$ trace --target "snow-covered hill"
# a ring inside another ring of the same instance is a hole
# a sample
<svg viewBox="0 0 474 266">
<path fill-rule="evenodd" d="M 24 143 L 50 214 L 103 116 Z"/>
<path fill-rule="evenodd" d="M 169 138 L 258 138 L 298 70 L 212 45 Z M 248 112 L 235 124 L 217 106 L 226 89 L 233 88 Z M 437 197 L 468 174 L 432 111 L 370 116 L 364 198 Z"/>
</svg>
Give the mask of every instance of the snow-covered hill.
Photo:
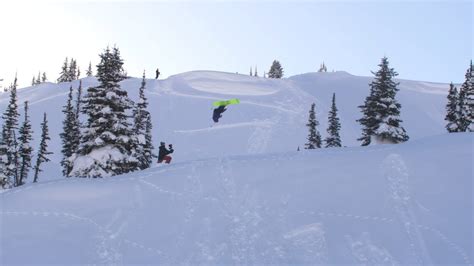
<svg viewBox="0 0 474 266">
<path fill-rule="evenodd" d="M 327 116 L 331 102 L 332 92 L 336 93 L 338 110 L 342 125 L 341 135 L 344 146 L 356 146 L 361 145 L 356 140 L 361 134 L 360 125 L 355 121 L 362 116 L 357 106 L 361 105 L 368 94 L 371 77 L 354 76 L 344 72 L 308 73 L 284 79 L 268 79 L 230 73 L 207 71 L 194 71 L 176 75 L 164 80 L 147 79 L 147 91 L 154 128 L 153 134 L 155 145 L 161 141 L 175 144 L 174 162 L 182 162 L 197 159 L 223 156 L 295 151 L 299 145 L 302 149 L 306 140 L 307 132 L 306 124 L 311 103 L 315 102 L 320 133 L 325 137 L 327 125 Z M 400 80 L 400 91 L 397 96 L 402 105 L 401 117 L 404 121 L 403 124 L 412 140 L 444 133 L 444 121 L 446 97 L 449 86 L 445 84 Z M 44 111 L 49 114 L 50 130 L 53 137 L 50 147 L 54 154 L 51 162 L 45 165 L 47 174 L 42 179 L 57 178 L 60 172 L 59 162 L 61 159 L 59 134 L 62 129 L 63 115 L 60 111 L 65 103 L 69 87 L 77 88 L 78 81 L 60 84 L 48 83 L 20 89 L 18 95 L 20 104 L 27 99 L 30 103 L 36 147 L 39 140 L 39 125 Z M 212 122 L 212 101 L 230 98 L 239 98 L 242 103 L 229 107 L 217 125 Z M 133 99 L 137 99 L 141 78 L 130 78 L 121 83 Z M 3 113 L 8 102 L 8 94 L 3 92 L 0 96 L 0 109 Z M 82 79 L 84 88 L 98 84 L 94 77 Z"/>
<path fill-rule="evenodd" d="M 444 123 L 447 84 L 400 80 L 400 91 L 397 97 L 402 105 L 401 117 L 411 140 L 403 144 L 357 147 L 360 128 L 356 120 L 361 117 L 358 108 L 368 94 L 371 78 L 354 76 L 344 72 L 304 74 L 280 80 L 261 78 L 222 72 L 194 71 L 173 76 L 164 80 L 147 80 L 147 91 L 154 127 L 153 136 L 155 144 L 162 140 L 175 145 L 172 165 L 156 165 L 145 171 L 102 179 L 61 178 L 60 164 L 62 110 L 70 86 L 77 88 L 79 82 L 55 84 L 47 83 L 18 90 L 19 102 L 29 100 L 36 148 L 40 135 L 39 125 L 44 111 L 48 113 L 51 139 L 52 161 L 46 164 L 39 183 L 27 185 L 0 193 L 0 265 L 19 264 L 64 265 L 68 264 L 117 265 L 140 264 L 156 265 L 237 264 L 360 264 L 364 265 L 433 264 L 473 264 L 473 242 L 473 133 L 445 134 Z M 311 103 L 315 102 L 322 135 L 326 134 L 327 115 L 333 91 L 337 96 L 337 104 L 342 124 L 342 142 L 348 148 L 295 151 L 299 145 L 302 149 L 307 135 L 306 124 Z M 229 107 L 218 124 L 212 122 L 212 101 L 239 97 L 241 103 Z M 141 79 L 131 77 L 120 84 L 136 100 Z M 4 110 L 8 101 L 8 93 L 1 93 L 0 110 Z M 98 84 L 95 78 L 84 78 L 83 88 Z"/>
<path fill-rule="evenodd" d="M 472 184 L 473 134 L 464 133 L 435 136 L 398 145 L 388 145 L 225 157 L 179 162 L 171 165 L 154 167 L 143 172 L 103 179 L 66 179 L 27 185 L 1 194 L 0 225 L 0 264 L 65 265 L 69 264 L 108 265 L 199 265 L 203 264 L 230 265 L 238 264 L 247 265 L 351 264 L 372 265 L 473 264 L 473 188 Z M 185 95 L 186 87 L 178 92 Z M 225 131 L 230 129 L 213 129 L 213 131 Z M 183 100 L 192 102 L 186 95 Z"/>
</svg>

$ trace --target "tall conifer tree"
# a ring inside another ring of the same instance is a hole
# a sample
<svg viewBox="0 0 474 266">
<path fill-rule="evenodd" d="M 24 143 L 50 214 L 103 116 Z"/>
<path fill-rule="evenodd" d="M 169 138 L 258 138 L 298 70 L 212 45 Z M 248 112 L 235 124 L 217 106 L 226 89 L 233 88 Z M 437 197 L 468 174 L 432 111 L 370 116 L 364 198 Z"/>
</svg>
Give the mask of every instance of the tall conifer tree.
<svg viewBox="0 0 474 266">
<path fill-rule="evenodd" d="M 305 145 L 305 149 L 312 149 L 321 148 L 321 144 L 322 144 L 320 133 L 318 132 L 317 127 L 319 124 L 316 118 L 315 107 L 315 103 L 313 103 L 309 112 L 309 116 L 308 123 L 305 125 L 308 127 L 309 131 L 307 142 Z"/>
<path fill-rule="evenodd" d="M 39 172 L 42 172 L 41 165 L 45 162 L 51 161 L 50 160 L 47 156 L 53 153 L 49 152 L 48 149 L 47 141 L 50 140 L 48 129 L 47 120 L 47 116 L 44 112 L 43 121 L 41 124 L 41 132 L 42 130 L 40 144 L 38 151 L 36 163 L 34 169 L 35 175 L 34 173 L 34 178 L 33 182 L 37 182 L 39 176 Z"/>
<path fill-rule="evenodd" d="M 336 106 L 335 93 L 333 93 L 331 110 L 330 111 L 328 117 L 328 128 L 327 130 L 328 136 L 325 140 L 326 144 L 325 146 L 326 148 L 331 147 L 341 147 L 341 141 L 339 133 L 341 127 L 339 119 L 337 115 L 338 110 Z"/>
<path fill-rule="evenodd" d="M 3 115 L 2 136 L 0 146 L 0 156 L 7 160 L 5 160 L 5 168 L 3 171 L 4 174 L 11 183 L 18 184 L 19 179 L 18 172 L 18 155 L 16 135 L 16 131 L 18 128 L 18 121 L 19 117 L 17 101 L 17 78 L 15 75 L 14 83 L 9 87 L 10 94 L 9 103 Z"/>
<path fill-rule="evenodd" d="M 33 133 L 30 120 L 28 114 L 28 101 L 25 101 L 24 106 L 24 121 L 19 131 L 20 137 L 19 135 L 19 140 L 20 144 L 19 149 L 20 164 L 19 181 L 18 185 L 22 185 L 27 178 L 29 171 L 31 167 L 32 153 L 33 150 L 31 146 L 32 136 Z"/>
<path fill-rule="evenodd" d="M 362 135 L 358 140 L 362 141 L 363 146 L 370 144 L 373 139 L 380 142 L 397 143 L 407 141 L 409 138 L 405 130 L 401 125 L 400 113 L 401 105 L 396 101 L 395 97 L 398 90 L 398 84 L 392 80 L 397 74 L 394 69 L 389 67 L 388 59 L 384 57 L 379 65 L 380 69 L 376 72 L 371 72 L 376 76 L 370 85 L 370 94 L 365 100 L 364 105 L 360 106 L 363 116 L 361 119 L 357 120 L 363 127 Z"/>
<path fill-rule="evenodd" d="M 121 59 L 119 49 L 114 47 L 111 51 L 108 47 L 100 56 L 101 60 L 97 67 L 98 86 L 88 88 L 84 101 L 83 111 L 87 118 L 85 123 L 77 158 L 75 160 L 72 175 L 82 177 L 102 177 L 116 175 L 132 171 L 137 168 L 137 159 L 133 155 L 137 153 L 134 150 L 135 144 L 132 129 L 127 112 L 133 106 L 126 91 L 121 88 L 119 82 L 124 79 L 123 72 L 123 60 Z M 101 156 L 88 156 L 93 154 Z"/>
</svg>

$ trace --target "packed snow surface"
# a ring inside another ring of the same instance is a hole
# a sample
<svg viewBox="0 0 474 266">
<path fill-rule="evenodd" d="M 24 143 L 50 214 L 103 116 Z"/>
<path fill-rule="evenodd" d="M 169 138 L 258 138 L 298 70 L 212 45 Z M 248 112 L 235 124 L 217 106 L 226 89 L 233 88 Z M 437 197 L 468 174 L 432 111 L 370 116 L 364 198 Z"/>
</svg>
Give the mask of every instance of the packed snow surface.
<svg viewBox="0 0 474 266">
<path fill-rule="evenodd" d="M 466 133 L 437 136 L 399 145 L 330 149 L 247 156 L 233 156 L 191 161 L 156 167 L 138 173 L 101 179 L 87 179 L 73 178 L 27 185 L 1 194 L 1 264 L 96 264 L 113 265 L 144 264 L 153 265 L 242 264 L 246 265 L 351 264 L 372 265 L 473 264 L 472 194 L 473 135 Z"/>
</svg>

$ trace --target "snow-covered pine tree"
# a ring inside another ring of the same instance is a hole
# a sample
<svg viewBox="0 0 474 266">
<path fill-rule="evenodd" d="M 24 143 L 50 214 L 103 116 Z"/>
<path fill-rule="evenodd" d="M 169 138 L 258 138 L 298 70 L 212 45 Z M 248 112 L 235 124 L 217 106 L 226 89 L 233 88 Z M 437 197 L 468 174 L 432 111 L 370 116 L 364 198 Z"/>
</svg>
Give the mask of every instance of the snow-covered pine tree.
<svg viewBox="0 0 474 266">
<path fill-rule="evenodd" d="M 69 74 L 69 66 L 68 59 L 66 56 L 66 58 L 61 69 L 60 75 L 58 79 L 57 80 L 58 83 L 65 82 L 66 82 L 70 81 Z"/>
<path fill-rule="evenodd" d="M 19 153 L 18 140 L 16 135 L 17 135 L 15 130 L 12 130 L 11 135 L 12 133 L 13 139 L 13 145 L 12 149 L 15 153 L 13 158 L 13 163 L 11 164 L 14 168 L 14 186 L 19 186 L 20 184 L 20 175 L 19 171 L 20 167 Z"/>
<path fill-rule="evenodd" d="M 92 67 L 91 63 L 90 61 L 86 74 L 86 76 L 89 77 L 93 76 Z"/>
<path fill-rule="evenodd" d="M 449 92 L 447 97 L 448 101 L 448 102 L 446 106 L 446 115 L 445 119 L 447 122 L 446 128 L 450 133 L 453 132 L 458 132 L 460 131 L 459 124 L 459 111 L 458 107 L 459 101 L 459 97 L 458 92 L 456 87 L 451 82 Z"/>
<path fill-rule="evenodd" d="M 268 78 L 278 78 L 278 79 L 283 77 L 283 69 L 279 61 L 275 60 L 274 60 L 270 69 L 268 73 Z"/>
<path fill-rule="evenodd" d="M 63 175 L 67 177 L 70 173 L 72 169 L 72 160 L 71 156 L 77 152 L 80 136 L 80 132 L 76 114 L 76 111 L 73 106 L 73 89 L 71 85 L 69 92 L 67 103 L 63 108 L 62 112 L 66 115 L 63 121 L 63 131 L 60 135 L 62 142 L 62 150 L 61 150 L 63 157 L 61 161 L 61 165 L 63 168 Z"/>
<path fill-rule="evenodd" d="M 18 128 L 18 123 L 19 115 L 17 101 L 17 78 L 15 75 L 14 83 L 9 87 L 10 94 L 9 103 L 7 106 L 7 108 L 3 114 L 2 136 L 0 148 L 0 156 L 7 160 L 5 160 L 5 168 L 3 173 L 6 176 L 10 183 L 14 183 L 16 185 L 18 182 L 18 154 L 16 137 L 16 133 L 15 133 Z"/>
<path fill-rule="evenodd" d="M 152 128 L 153 128 L 151 120 L 151 115 L 149 112 L 146 118 L 145 137 L 145 145 L 143 150 L 144 152 L 144 160 L 146 168 L 150 167 L 153 161 L 153 157 L 154 158 L 158 157 L 153 153 L 154 147 L 152 139 Z"/>
<path fill-rule="evenodd" d="M 19 130 L 19 154 L 20 162 L 19 183 L 16 185 L 23 185 L 28 176 L 29 171 L 31 167 L 32 153 L 33 150 L 31 146 L 32 136 L 33 133 L 30 120 L 28 114 L 28 101 L 24 101 L 24 120 L 22 125 Z"/>
<path fill-rule="evenodd" d="M 370 94 L 366 99 L 364 105 L 360 106 L 364 117 L 358 120 L 363 127 L 362 137 L 357 140 L 361 140 L 363 146 L 368 145 L 372 142 L 372 136 L 377 142 L 388 143 L 397 143 L 407 141 L 409 138 L 405 130 L 400 124 L 403 121 L 399 118 L 401 105 L 395 99 L 398 84 L 391 79 L 399 74 L 392 68 L 389 67 L 389 62 L 387 58 L 383 57 L 379 65 L 380 69 L 376 73 L 372 72 L 375 76 L 374 80 L 370 84 L 371 89 Z"/>
<path fill-rule="evenodd" d="M 315 107 L 315 103 L 313 103 L 309 112 L 309 116 L 308 123 L 305 125 L 308 127 L 309 131 L 308 137 L 308 141 L 305 145 L 305 149 L 312 149 L 321 148 L 321 144 L 322 144 L 320 133 L 318 132 L 317 127 L 319 124 L 316 118 Z"/>
<path fill-rule="evenodd" d="M 47 77 L 45 72 L 43 72 L 41 82 L 43 83 L 47 81 Z"/>
<path fill-rule="evenodd" d="M 467 129 L 471 132 L 474 132 L 474 66 L 471 59 L 470 63 L 469 74 L 467 74 L 468 77 L 466 82 L 468 83 L 466 95 L 466 101 L 468 109 L 468 115 L 470 122 L 469 128 Z"/>
<path fill-rule="evenodd" d="M 36 80 L 35 76 L 33 76 L 31 84 L 31 86 L 35 86 L 36 84 Z"/>
<path fill-rule="evenodd" d="M 252 76 L 253 76 L 252 66 L 251 68 L 250 66 L 250 70 L 249 75 Z"/>
<path fill-rule="evenodd" d="M 121 89 L 119 82 L 123 79 L 123 60 L 121 59 L 119 50 L 115 47 L 111 50 L 107 47 L 104 52 L 100 55 L 100 62 L 97 67 L 97 76 L 100 84 L 95 87 L 89 87 L 86 95 L 84 99 L 83 113 L 87 116 L 87 120 L 84 125 L 78 155 L 74 162 L 73 170 L 70 175 L 80 177 L 103 177 L 116 175 L 129 172 L 137 169 L 137 160 L 133 155 L 135 154 L 132 128 L 128 120 L 127 110 L 132 109 L 132 104 L 126 91 Z"/>
<path fill-rule="evenodd" d="M 80 68 L 81 67 L 77 66 L 77 70 L 76 79 L 79 79 L 80 77 L 81 71 L 80 73 Z"/>
<path fill-rule="evenodd" d="M 133 128 L 133 132 L 135 136 L 136 140 L 136 156 L 138 160 L 138 169 L 144 169 L 149 168 L 152 162 L 153 154 L 153 146 L 151 134 L 152 125 L 151 122 L 151 115 L 147 110 L 148 102 L 144 92 L 146 87 L 145 73 L 144 71 L 141 86 L 139 89 L 139 99 L 134 108 L 133 113 L 134 121 Z"/>
<path fill-rule="evenodd" d="M 459 110 L 459 131 L 464 132 L 468 131 L 473 132 L 474 130 L 474 72 L 474 68 L 471 60 L 470 66 L 467 70 L 465 76 L 465 80 L 460 89 L 459 92 L 458 106 Z"/>
<path fill-rule="evenodd" d="M 77 88 L 76 104 L 75 113 L 77 122 L 80 128 L 80 121 L 79 116 L 81 111 L 82 95 L 82 80 L 80 80 L 79 83 L 78 90 Z"/>
<path fill-rule="evenodd" d="M 341 127 L 339 119 L 337 115 L 338 110 L 336 106 L 335 95 L 335 93 L 333 93 L 331 110 L 330 111 L 328 117 L 328 126 L 327 130 L 328 136 L 325 140 L 326 145 L 325 146 L 326 148 L 333 147 L 341 147 L 341 141 L 339 133 Z"/>
<path fill-rule="evenodd" d="M 71 58 L 71 60 L 69 68 L 69 72 L 68 76 L 69 78 L 68 82 L 69 81 L 77 80 L 77 63 L 75 59 Z"/>
<path fill-rule="evenodd" d="M 258 77 L 257 66 L 255 66 L 254 72 L 254 76 L 257 77 Z"/>
<path fill-rule="evenodd" d="M 375 130 L 380 122 L 377 118 L 375 111 L 376 107 L 375 96 L 376 98 L 375 92 L 375 88 L 371 86 L 370 90 L 370 94 L 366 98 L 363 105 L 357 107 L 361 109 L 363 117 L 357 121 L 362 125 L 362 136 L 356 140 L 362 141 L 362 146 L 368 146 L 371 142 L 371 136 L 375 135 Z"/>
<path fill-rule="evenodd" d="M 33 182 L 37 182 L 39 173 L 40 172 L 42 171 L 40 167 L 42 163 L 50 161 L 50 160 L 47 156 L 54 153 L 48 151 L 47 141 L 50 140 L 48 129 L 47 120 L 47 116 L 45 112 L 44 115 L 43 121 L 41 124 L 41 128 L 42 132 L 41 136 L 40 145 L 38 151 L 36 163 L 34 169 L 35 173 Z"/>
</svg>

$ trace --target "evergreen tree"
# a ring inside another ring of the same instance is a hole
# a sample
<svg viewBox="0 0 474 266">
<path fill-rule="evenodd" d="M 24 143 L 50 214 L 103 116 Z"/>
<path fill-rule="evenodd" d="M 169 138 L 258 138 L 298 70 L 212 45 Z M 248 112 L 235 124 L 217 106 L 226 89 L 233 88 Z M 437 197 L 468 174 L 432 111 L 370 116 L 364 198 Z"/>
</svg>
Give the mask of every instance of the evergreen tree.
<svg viewBox="0 0 474 266">
<path fill-rule="evenodd" d="M 395 99 L 398 84 L 391 79 L 398 75 L 389 65 L 388 59 L 384 57 L 379 65 L 380 69 L 376 73 L 372 72 L 375 76 L 374 80 L 370 83 L 370 94 L 366 99 L 363 105 L 358 107 L 362 109 L 363 117 L 356 121 L 360 122 L 363 127 L 362 135 L 358 140 L 362 141 L 363 146 L 370 144 L 373 136 L 378 141 L 382 142 L 397 143 L 407 141 L 409 138 L 404 129 L 400 124 L 403 121 L 399 118 L 401 105 Z"/>
<path fill-rule="evenodd" d="M 459 132 L 460 130 L 459 119 L 460 116 L 459 111 L 459 96 L 457 90 L 457 88 L 451 82 L 449 92 L 447 97 L 448 101 L 446 108 L 447 113 L 445 119 L 448 123 L 447 122 L 446 128 L 450 133 L 453 132 Z"/>
<path fill-rule="evenodd" d="M 38 151 L 36 163 L 34 169 L 35 173 L 33 182 L 37 182 L 38 178 L 38 174 L 42 171 L 40 167 L 42 163 L 50 161 L 50 159 L 46 156 L 52 154 L 52 152 L 49 152 L 47 148 L 47 141 L 50 140 L 48 129 L 46 112 L 44 115 L 43 121 L 41 124 L 41 128 L 42 132 L 41 136 L 40 145 Z"/>
<path fill-rule="evenodd" d="M 319 70 L 317 71 L 320 72 L 327 72 L 327 66 L 326 68 L 324 61 L 320 66 Z"/>
<path fill-rule="evenodd" d="M 143 148 L 142 165 L 143 167 L 147 168 L 151 166 L 154 157 L 158 157 L 153 154 L 153 152 L 154 148 L 152 138 L 152 128 L 151 115 L 149 112 L 146 118 L 145 135 L 145 144 Z"/>
<path fill-rule="evenodd" d="M 317 129 L 317 127 L 319 124 L 317 120 L 316 119 L 315 108 L 315 104 L 313 103 L 309 112 L 309 119 L 307 124 L 305 125 L 309 128 L 308 141 L 305 145 L 305 149 L 310 149 L 321 148 L 321 137 Z"/>
<path fill-rule="evenodd" d="M 93 76 L 92 67 L 91 63 L 90 61 L 86 74 L 86 76 L 89 77 Z"/>
<path fill-rule="evenodd" d="M 474 132 L 474 68 L 471 60 L 470 66 L 467 70 L 465 76 L 465 81 L 462 85 L 459 92 L 459 99 L 458 103 L 459 113 L 459 126 L 460 132 L 464 132 L 469 131 Z"/>
<path fill-rule="evenodd" d="M 153 155 L 153 147 L 151 133 L 152 126 L 151 121 L 151 115 L 147 110 L 148 102 L 144 92 L 146 87 L 145 73 L 144 72 L 141 86 L 139 89 L 139 99 L 133 111 L 134 122 L 133 127 L 133 132 L 135 136 L 136 140 L 136 156 L 138 160 L 138 169 L 145 169 L 151 166 Z"/>
<path fill-rule="evenodd" d="M 44 72 L 43 72 L 41 82 L 42 80 L 42 84 L 43 83 L 47 81 L 46 73 Z"/>
<path fill-rule="evenodd" d="M 255 66 L 254 75 L 256 77 L 258 77 L 257 68 L 257 66 Z"/>
<path fill-rule="evenodd" d="M 14 172 L 14 186 L 19 186 L 21 185 L 20 180 L 20 175 L 19 171 L 20 167 L 19 160 L 19 152 L 18 141 L 16 135 L 16 131 L 14 130 L 13 129 L 11 133 L 13 137 L 13 144 L 12 149 L 14 152 L 13 162 L 11 165 L 13 166 Z"/>
<path fill-rule="evenodd" d="M 328 136 L 325 140 L 326 144 L 325 148 L 332 147 L 341 147 L 341 141 L 339 133 L 341 127 L 337 113 L 338 110 L 336 106 L 335 97 L 335 93 L 333 93 L 332 104 L 331 109 L 329 113 L 328 120 L 328 128 L 327 130 Z"/>
<path fill-rule="evenodd" d="M 69 66 L 68 59 L 67 56 L 63 64 L 60 74 L 59 78 L 57 80 L 58 83 L 63 82 L 68 82 L 69 80 Z"/>
<path fill-rule="evenodd" d="M 79 116 L 81 111 L 82 95 L 82 80 L 79 81 L 79 86 L 77 91 L 76 102 L 76 106 L 75 110 L 76 114 L 76 119 L 79 124 Z"/>
<path fill-rule="evenodd" d="M 133 155 L 137 153 L 134 151 L 135 143 L 133 139 L 133 133 L 129 122 L 127 112 L 133 106 L 126 91 L 121 89 L 119 82 L 124 79 L 123 72 L 123 60 L 121 59 L 119 50 L 114 47 L 112 51 L 108 48 L 100 56 L 100 62 L 97 67 L 97 75 L 100 86 L 94 87 L 88 87 L 84 101 L 83 112 L 87 117 L 81 140 L 81 144 L 78 151 L 78 156 L 75 160 L 72 175 L 83 177 L 102 177 L 126 173 L 137 169 L 137 160 Z M 91 160 L 85 160 L 82 158 L 92 154 L 100 154 L 101 158 L 95 157 Z"/>
<path fill-rule="evenodd" d="M 68 81 L 78 80 L 77 79 L 77 64 L 75 59 L 71 58 L 71 60 L 69 68 Z"/>
<path fill-rule="evenodd" d="M 3 171 L 3 175 L 6 176 L 10 183 L 18 184 L 18 155 L 16 135 L 16 131 L 18 128 L 18 122 L 19 116 L 17 102 L 17 78 L 15 75 L 14 83 L 9 87 L 10 94 L 9 103 L 2 117 L 3 118 L 2 133 L 0 147 L 0 156 L 5 163 Z"/>
<path fill-rule="evenodd" d="M 283 69 L 279 61 L 275 60 L 274 60 L 270 69 L 268 73 L 268 77 L 271 78 L 277 78 L 279 79 L 283 77 Z"/>
<path fill-rule="evenodd" d="M 23 185 L 28 176 L 28 173 L 31 167 L 32 153 L 33 150 L 31 146 L 32 136 L 33 132 L 31 127 L 31 123 L 29 119 L 28 112 L 28 101 L 24 101 L 24 121 L 19 131 L 20 136 L 19 137 L 20 144 L 19 149 L 19 155 L 21 162 L 20 166 L 19 181 L 18 185 Z"/>
<path fill-rule="evenodd" d="M 41 74 L 39 71 L 38 74 L 36 81 L 36 84 L 41 84 Z"/>
<path fill-rule="evenodd" d="M 35 86 L 36 85 L 36 81 L 35 76 L 33 76 L 31 84 L 31 86 Z"/>
<path fill-rule="evenodd" d="M 77 66 L 77 70 L 76 79 L 79 79 L 80 77 L 81 71 L 80 73 L 80 68 L 81 67 Z"/>
<path fill-rule="evenodd" d="M 252 76 L 253 76 L 252 67 L 250 67 L 250 70 L 249 75 Z"/>
<path fill-rule="evenodd" d="M 73 99 L 73 90 L 71 85 L 69 92 L 67 103 L 63 108 L 62 112 L 66 115 L 63 121 L 63 131 L 60 135 L 62 142 L 62 150 L 63 158 L 61 161 L 61 165 L 63 168 L 63 172 L 62 170 L 64 176 L 69 176 L 72 168 L 71 156 L 77 152 L 80 136 L 80 132 L 77 117 L 72 103 Z"/>
</svg>

